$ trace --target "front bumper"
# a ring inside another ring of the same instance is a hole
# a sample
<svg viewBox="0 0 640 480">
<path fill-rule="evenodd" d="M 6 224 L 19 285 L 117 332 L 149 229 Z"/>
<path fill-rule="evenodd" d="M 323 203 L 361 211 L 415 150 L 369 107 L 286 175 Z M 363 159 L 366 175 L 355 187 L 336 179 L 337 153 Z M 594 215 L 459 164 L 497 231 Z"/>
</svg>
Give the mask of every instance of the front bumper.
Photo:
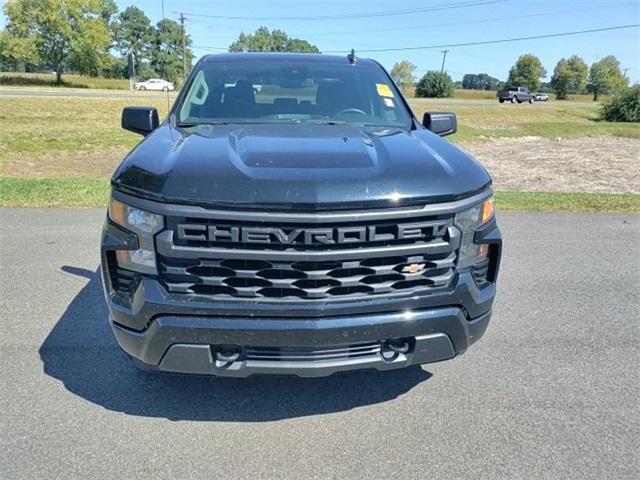
<svg viewBox="0 0 640 480">
<path fill-rule="evenodd" d="M 245 377 L 256 374 L 280 374 L 313 377 L 327 376 L 340 371 L 363 369 L 385 370 L 445 360 L 462 353 L 484 334 L 490 319 L 490 311 L 470 321 L 459 306 L 417 311 L 370 315 L 346 316 L 316 319 L 195 317 L 162 316 L 155 319 L 147 330 L 140 332 L 133 331 L 111 321 L 113 332 L 121 348 L 146 368 L 167 372 L 235 377 Z M 395 353 L 384 350 L 384 340 L 403 339 L 409 346 L 408 351 Z M 249 353 L 251 346 L 259 346 L 272 354 L 272 358 L 252 358 Z M 239 354 L 235 361 L 221 361 L 216 352 L 231 350 Z M 286 355 L 292 345 L 298 347 L 298 355 Z M 284 347 L 283 356 L 278 353 L 280 347 Z"/>
</svg>

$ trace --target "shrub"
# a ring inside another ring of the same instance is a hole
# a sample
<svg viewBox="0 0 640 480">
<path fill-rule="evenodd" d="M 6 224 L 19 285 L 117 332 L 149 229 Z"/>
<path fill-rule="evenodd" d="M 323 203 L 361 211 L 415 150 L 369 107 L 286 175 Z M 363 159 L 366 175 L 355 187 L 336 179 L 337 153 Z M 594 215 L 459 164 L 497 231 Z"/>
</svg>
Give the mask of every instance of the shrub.
<svg viewBox="0 0 640 480">
<path fill-rule="evenodd" d="M 604 120 L 614 122 L 640 122 L 640 83 L 619 92 L 607 103 L 603 106 L 600 117 Z"/>
<path fill-rule="evenodd" d="M 426 97 L 434 98 L 452 97 L 455 89 L 454 83 L 449 75 L 445 73 L 436 71 L 428 71 L 417 84 L 415 95 L 417 97 Z"/>
</svg>

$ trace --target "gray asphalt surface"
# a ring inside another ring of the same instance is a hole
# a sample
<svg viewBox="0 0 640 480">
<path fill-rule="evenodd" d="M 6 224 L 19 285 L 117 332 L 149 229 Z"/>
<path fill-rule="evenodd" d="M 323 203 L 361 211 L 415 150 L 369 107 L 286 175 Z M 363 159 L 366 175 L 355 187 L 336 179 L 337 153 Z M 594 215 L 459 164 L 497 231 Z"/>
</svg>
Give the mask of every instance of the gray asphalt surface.
<svg viewBox="0 0 640 480">
<path fill-rule="evenodd" d="M 503 214 L 499 218 L 506 242 L 495 314 L 486 336 L 466 354 L 449 362 L 395 372 L 349 374 L 322 379 L 268 378 L 221 380 L 159 376 L 138 372 L 120 354 L 108 328 L 97 271 L 99 231 L 104 212 L 93 210 L 40 210 L 0 209 L 0 348 L 3 373 L 0 382 L 0 478 L 308 478 L 616 478 L 640 478 L 640 371 L 640 247 L 640 215 Z"/>
<path fill-rule="evenodd" d="M 110 92 L 98 91 L 87 89 L 87 91 L 67 90 L 54 91 L 33 89 L 28 90 L 6 89 L 0 89 L 0 96 L 16 96 L 39 97 L 78 97 L 101 98 L 139 98 L 143 97 L 156 98 L 165 98 L 167 94 L 165 92 L 153 91 L 146 91 L 142 92 L 138 91 L 117 91 Z M 176 92 L 170 92 L 169 94 L 172 100 L 176 97 Z"/>
<path fill-rule="evenodd" d="M 4 89 L 0 88 L 0 96 L 55 97 L 78 97 L 101 98 L 105 99 L 112 98 L 165 98 L 167 93 L 154 91 L 137 91 L 115 90 L 109 91 L 88 89 L 85 91 L 76 89 L 70 90 L 62 88 L 56 91 L 44 90 L 38 88 L 22 89 Z M 478 100 L 474 100 L 447 98 L 441 99 L 411 99 L 412 102 L 426 102 L 430 105 L 472 106 L 489 105 L 497 104 L 497 100 L 482 99 Z M 168 93 L 173 101 L 177 95 L 177 91 Z"/>
</svg>

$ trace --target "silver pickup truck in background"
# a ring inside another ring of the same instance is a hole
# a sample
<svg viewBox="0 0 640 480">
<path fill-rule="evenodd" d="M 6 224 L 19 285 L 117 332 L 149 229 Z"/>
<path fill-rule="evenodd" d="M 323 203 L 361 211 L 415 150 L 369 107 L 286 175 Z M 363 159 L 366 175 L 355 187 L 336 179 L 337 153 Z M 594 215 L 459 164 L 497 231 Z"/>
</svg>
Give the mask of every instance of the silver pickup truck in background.
<svg viewBox="0 0 640 480">
<path fill-rule="evenodd" d="M 504 103 L 506 101 L 513 103 L 519 103 L 526 102 L 533 103 L 535 99 L 534 100 L 534 95 L 530 93 L 526 87 L 509 87 L 505 89 L 498 92 L 497 96 L 500 103 Z"/>
</svg>

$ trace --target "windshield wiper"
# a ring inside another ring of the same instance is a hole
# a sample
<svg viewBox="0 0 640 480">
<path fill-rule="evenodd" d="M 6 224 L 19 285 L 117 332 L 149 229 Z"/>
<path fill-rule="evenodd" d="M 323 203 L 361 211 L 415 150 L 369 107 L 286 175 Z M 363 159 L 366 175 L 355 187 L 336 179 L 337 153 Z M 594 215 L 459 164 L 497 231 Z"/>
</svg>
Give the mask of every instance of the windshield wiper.
<svg viewBox="0 0 640 480">
<path fill-rule="evenodd" d="M 361 124 L 352 122 L 348 122 L 340 120 L 311 120 L 302 123 L 309 123 L 319 125 L 343 125 L 347 124 L 356 125 L 363 125 Z"/>
<path fill-rule="evenodd" d="M 230 122 L 182 122 L 175 125 L 178 127 L 187 128 L 199 126 L 204 125 L 229 125 Z"/>
</svg>

